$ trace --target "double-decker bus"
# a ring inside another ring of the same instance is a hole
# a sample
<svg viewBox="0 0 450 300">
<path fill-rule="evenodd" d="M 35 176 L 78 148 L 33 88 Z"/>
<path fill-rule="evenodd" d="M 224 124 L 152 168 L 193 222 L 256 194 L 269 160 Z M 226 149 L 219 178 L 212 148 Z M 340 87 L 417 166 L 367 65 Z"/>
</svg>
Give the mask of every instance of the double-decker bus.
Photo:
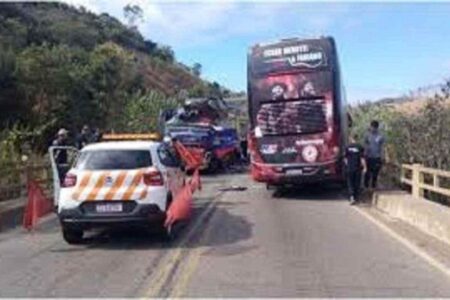
<svg viewBox="0 0 450 300">
<path fill-rule="evenodd" d="M 293 184 L 305 182 L 343 181 L 342 153 L 347 143 L 347 112 L 335 43 L 333 37 L 322 37 L 315 39 L 284 39 L 275 43 L 257 44 L 250 48 L 248 56 L 248 100 L 250 127 L 248 138 L 251 161 L 251 173 L 254 180 L 265 183 L 269 186 Z"/>
</svg>

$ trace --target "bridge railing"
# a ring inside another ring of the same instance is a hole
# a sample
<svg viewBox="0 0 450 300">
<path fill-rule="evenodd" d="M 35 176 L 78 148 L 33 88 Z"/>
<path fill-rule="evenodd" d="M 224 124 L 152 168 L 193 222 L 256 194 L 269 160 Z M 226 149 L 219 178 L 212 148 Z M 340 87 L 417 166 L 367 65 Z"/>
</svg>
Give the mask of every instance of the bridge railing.
<svg viewBox="0 0 450 300">
<path fill-rule="evenodd" d="M 450 198 L 450 172 L 442 170 L 430 168 L 425 167 L 419 164 L 403 164 L 401 170 L 401 183 L 410 186 L 412 195 L 416 197 L 426 198 L 430 191 L 431 192 L 441 196 L 442 197 Z"/>
</svg>

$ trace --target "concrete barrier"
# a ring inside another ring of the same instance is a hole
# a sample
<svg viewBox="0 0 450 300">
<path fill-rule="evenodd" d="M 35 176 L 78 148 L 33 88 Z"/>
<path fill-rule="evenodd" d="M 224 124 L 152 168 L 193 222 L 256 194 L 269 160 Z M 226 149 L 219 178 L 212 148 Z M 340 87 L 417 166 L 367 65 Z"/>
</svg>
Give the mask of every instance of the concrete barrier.
<svg viewBox="0 0 450 300">
<path fill-rule="evenodd" d="M 374 193 L 372 201 L 373 207 L 385 213 L 391 217 L 405 222 L 440 240 L 450 244 L 450 208 L 440 204 L 429 201 L 425 199 L 414 197 L 412 195 L 402 191 L 382 191 Z"/>
<path fill-rule="evenodd" d="M 23 220 L 23 216 L 27 199 L 25 198 L 21 198 L 19 199 L 15 199 L 7 201 L 0 202 L 0 232 L 10 229 L 14 228 L 22 224 Z"/>
</svg>

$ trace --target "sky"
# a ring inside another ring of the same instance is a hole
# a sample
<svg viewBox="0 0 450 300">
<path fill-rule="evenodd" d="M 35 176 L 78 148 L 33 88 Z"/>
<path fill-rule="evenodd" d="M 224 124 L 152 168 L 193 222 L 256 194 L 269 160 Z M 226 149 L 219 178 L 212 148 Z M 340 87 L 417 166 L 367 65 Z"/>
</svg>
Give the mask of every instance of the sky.
<svg viewBox="0 0 450 300">
<path fill-rule="evenodd" d="M 137 4 L 144 10 L 144 18 L 137 26 L 145 38 L 171 46 L 175 51 L 177 60 L 189 65 L 199 62 L 202 66 L 202 77 L 221 84 L 236 91 L 246 91 L 246 58 L 248 48 L 255 43 L 273 41 L 283 38 L 298 37 L 333 36 L 336 41 L 347 97 L 350 103 L 406 95 L 417 88 L 440 83 L 450 76 L 450 3 L 433 2 L 398 2 L 394 3 L 378 2 L 249 2 L 223 1 L 207 2 L 131 0 L 65 0 L 75 5 L 83 5 L 88 9 L 98 13 L 105 12 L 125 22 L 123 14 L 123 7 L 128 4 Z"/>
</svg>

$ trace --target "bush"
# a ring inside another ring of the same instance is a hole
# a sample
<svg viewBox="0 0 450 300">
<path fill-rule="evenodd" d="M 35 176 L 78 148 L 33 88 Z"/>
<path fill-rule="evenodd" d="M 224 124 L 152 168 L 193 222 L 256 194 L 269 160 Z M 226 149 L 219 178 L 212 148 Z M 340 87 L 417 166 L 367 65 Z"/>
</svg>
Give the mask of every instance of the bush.
<svg viewBox="0 0 450 300">
<path fill-rule="evenodd" d="M 450 100 L 450 81 L 447 81 L 442 87 L 440 92 L 435 95 L 424 100 L 410 99 L 417 101 L 426 101 L 426 104 L 418 111 L 411 113 L 402 113 L 389 106 L 378 103 L 365 103 L 350 109 L 353 118 L 354 124 L 352 131 L 356 133 L 361 137 L 364 135 L 371 120 L 376 119 L 380 121 L 382 125 L 382 130 L 385 134 L 387 138 L 386 151 L 386 157 L 389 162 L 398 165 L 405 163 L 420 163 L 428 167 L 449 170 L 450 168 L 450 108 L 448 104 Z"/>
<path fill-rule="evenodd" d="M 120 123 L 119 131 L 124 132 L 143 133 L 154 132 L 158 130 L 158 125 L 160 112 L 166 109 L 175 108 L 183 102 L 180 98 L 173 97 L 169 98 L 158 92 L 154 91 L 149 92 L 144 94 L 140 92 L 136 94 L 128 100 L 123 112 L 122 119 Z"/>
</svg>

